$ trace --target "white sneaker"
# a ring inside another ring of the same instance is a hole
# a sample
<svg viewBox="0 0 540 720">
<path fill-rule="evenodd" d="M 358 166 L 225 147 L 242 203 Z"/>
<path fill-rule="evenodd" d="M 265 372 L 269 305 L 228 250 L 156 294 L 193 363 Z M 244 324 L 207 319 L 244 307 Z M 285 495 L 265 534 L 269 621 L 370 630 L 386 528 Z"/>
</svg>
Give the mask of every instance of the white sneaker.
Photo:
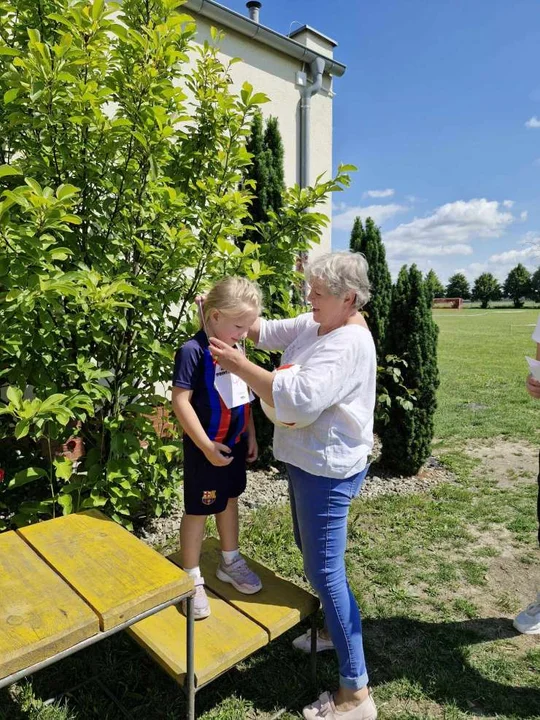
<svg viewBox="0 0 540 720">
<path fill-rule="evenodd" d="M 536 601 L 531 604 L 524 610 L 517 615 L 513 622 L 513 626 L 521 633 L 526 634 L 540 634 L 540 592 L 538 592 Z"/>
<path fill-rule="evenodd" d="M 211 612 L 208 598 L 204 586 L 204 577 L 200 577 L 195 579 L 194 583 L 195 587 L 195 592 L 193 606 L 193 614 L 194 620 L 201 620 L 210 616 Z M 187 616 L 187 600 L 182 600 L 181 607 L 182 613 Z"/>
<path fill-rule="evenodd" d="M 298 650 L 307 654 L 311 653 L 311 630 L 308 630 L 306 633 L 294 639 L 292 643 L 293 647 Z M 331 639 L 326 639 L 320 636 L 319 632 L 317 632 L 316 649 L 316 653 L 334 649 L 334 645 Z"/>
</svg>

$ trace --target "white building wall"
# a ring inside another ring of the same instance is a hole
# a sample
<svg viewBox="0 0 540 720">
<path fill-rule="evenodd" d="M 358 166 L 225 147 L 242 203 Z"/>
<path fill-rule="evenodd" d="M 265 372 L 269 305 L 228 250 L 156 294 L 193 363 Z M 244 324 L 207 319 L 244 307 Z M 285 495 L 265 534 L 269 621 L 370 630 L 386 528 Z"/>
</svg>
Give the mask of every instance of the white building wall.
<svg viewBox="0 0 540 720">
<path fill-rule="evenodd" d="M 264 117 L 273 116 L 278 118 L 284 149 L 285 181 L 288 186 L 299 182 L 300 162 L 300 122 L 299 113 L 300 87 L 296 85 L 296 72 L 309 70 L 304 63 L 229 29 L 224 29 L 225 36 L 220 44 L 222 61 L 227 62 L 233 58 L 240 58 L 243 62 L 232 65 L 231 72 L 235 90 L 239 90 L 244 82 L 249 82 L 257 92 L 264 92 L 271 100 L 261 107 Z M 325 74 L 322 91 L 312 98 L 310 160 L 310 184 L 323 172 L 328 180 L 332 174 L 332 79 Z M 192 13 L 197 25 L 196 41 L 202 44 L 206 41 L 212 42 L 210 32 L 211 24 L 208 19 Z M 321 236 L 321 244 L 312 251 L 313 256 L 331 250 L 331 223 Z M 317 208 L 331 219 L 332 206 L 331 199 Z"/>
</svg>

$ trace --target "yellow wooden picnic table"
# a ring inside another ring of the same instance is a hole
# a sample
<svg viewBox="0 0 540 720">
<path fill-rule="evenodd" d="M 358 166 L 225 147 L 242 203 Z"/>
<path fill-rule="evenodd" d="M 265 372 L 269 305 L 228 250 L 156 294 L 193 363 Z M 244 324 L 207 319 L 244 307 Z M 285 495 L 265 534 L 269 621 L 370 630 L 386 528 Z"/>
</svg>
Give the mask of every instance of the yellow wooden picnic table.
<svg viewBox="0 0 540 720">
<path fill-rule="evenodd" d="M 194 717 L 193 622 L 192 602 L 193 583 L 187 574 L 99 511 L 92 510 L 43 522 L 26 528 L 0 534 L 0 689 L 49 665 L 186 599 L 188 608 L 184 638 L 187 663 L 184 684 L 187 693 L 190 717 Z"/>
<path fill-rule="evenodd" d="M 193 617 L 193 582 L 180 567 L 180 556 L 178 552 L 166 559 L 100 512 L 94 510 L 59 518 L 0 535 L 0 689 L 125 628 L 181 686 L 188 697 L 188 720 L 195 720 L 195 692 L 307 617 L 312 617 L 312 676 L 315 672 L 315 613 L 320 605 L 317 598 L 252 559 L 249 563 L 262 579 L 263 589 L 255 595 L 246 596 L 214 577 L 220 553 L 218 540 L 210 537 L 204 542 L 201 563 L 212 610 L 211 617 L 195 625 Z M 186 617 L 177 606 L 184 597 L 187 601 Z"/>
</svg>

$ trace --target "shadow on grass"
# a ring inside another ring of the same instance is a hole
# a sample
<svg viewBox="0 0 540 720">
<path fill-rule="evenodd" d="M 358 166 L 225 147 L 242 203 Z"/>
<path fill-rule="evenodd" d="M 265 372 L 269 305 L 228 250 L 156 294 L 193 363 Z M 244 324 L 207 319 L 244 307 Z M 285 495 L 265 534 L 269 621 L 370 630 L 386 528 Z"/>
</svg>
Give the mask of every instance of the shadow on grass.
<svg viewBox="0 0 540 720">
<path fill-rule="evenodd" d="M 382 700 L 419 699 L 459 708 L 463 713 L 510 716 L 514 718 L 530 718 L 539 712 L 539 689 L 514 686 L 519 673 L 503 647 L 495 647 L 492 654 L 482 669 L 473 666 L 469 658 L 475 645 L 514 638 L 518 635 L 507 618 L 492 618 L 443 623 L 434 623 L 401 617 L 364 621 L 365 646 L 371 685 Z M 293 650 L 289 642 L 300 632 L 297 627 L 197 693 L 198 718 L 206 712 L 213 718 L 226 718 L 219 708 L 221 703 L 232 696 L 237 698 L 238 712 L 234 717 L 248 717 L 250 708 L 271 714 L 281 707 L 288 707 L 294 713 L 324 690 L 335 687 L 338 673 L 337 661 L 334 653 L 325 653 L 318 656 L 318 689 L 309 689 L 309 658 Z M 185 716 L 185 700 L 178 686 L 126 638 L 119 638 L 102 648 L 96 647 L 37 674 L 33 680 L 34 693 L 43 699 L 60 693 L 96 672 L 102 672 L 108 689 L 128 711 L 128 716 L 136 720 L 166 720 Z M 72 716 L 78 720 L 117 720 L 123 716 L 114 704 L 93 682 L 66 697 Z M 23 720 L 36 716 L 20 712 L 3 691 L 0 695 L 0 718 Z M 392 686 L 394 681 L 401 681 L 398 696 Z M 407 688 L 414 689 L 414 696 L 407 696 Z"/>
<path fill-rule="evenodd" d="M 519 635 L 507 618 L 489 618 L 443 623 L 434 623 L 401 617 L 364 621 L 364 634 L 369 674 L 374 687 L 400 679 L 421 689 L 424 698 L 442 705 L 454 705 L 462 711 L 474 714 L 505 715 L 528 718 L 538 713 L 540 702 L 539 688 L 516 687 L 513 683 L 519 676 L 519 670 L 512 670 L 512 661 L 502 647 L 493 648 L 494 662 L 487 661 L 481 670 L 470 663 L 474 645 L 515 638 Z M 494 676 L 501 679 L 490 679 Z"/>
</svg>

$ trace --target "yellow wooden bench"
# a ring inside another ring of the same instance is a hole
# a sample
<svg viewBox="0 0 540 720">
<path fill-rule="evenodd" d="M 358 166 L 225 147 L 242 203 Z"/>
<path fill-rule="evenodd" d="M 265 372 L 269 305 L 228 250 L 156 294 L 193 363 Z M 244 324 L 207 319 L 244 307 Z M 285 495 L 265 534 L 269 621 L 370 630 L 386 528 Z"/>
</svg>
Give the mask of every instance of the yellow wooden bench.
<svg viewBox="0 0 540 720">
<path fill-rule="evenodd" d="M 306 618 L 312 617 L 312 646 L 311 661 L 312 679 L 315 680 L 316 644 L 315 614 L 319 607 L 319 600 L 310 593 L 275 574 L 272 570 L 253 560 L 249 559 L 249 566 L 261 577 L 263 589 L 255 595 L 245 595 L 238 592 L 229 584 L 222 582 L 215 577 L 215 571 L 219 562 L 219 542 L 214 538 L 209 538 L 204 542 L 200 565 L 210 600 L 212 614 L 206 619 L 195 624 L 194 678 L 197 691 L 250 655 Z M 181 686 L 185 683 L 187 660 L 185 653 L 186 620 L 177 608 L 169 608 L 130 627 L 128 632 Z M 180 552 L 168 557 L 175 564 L 180 565 Z"/>
<path fill-rule="evenodd" d="M 315 597 L 251 559 L 249 563 L 262 579 L 263 589 L 255 595 L 246 596 L 214 577 L 220 553 L 218 541 L 210 537 L 203 545 L 201 565 L 210 598 L 212 615 L 195 625 L 193 619 L 193 583 L 180 566 L 179 552 L 166 559 L 98 511 L 89 511 L 48 521 L 15 531 L 0 534 L 0 689 L 125 628 L 179 684 L 187 695 L 189 720 L 195 718 L 195 693 L 217 677 L 307 617 L 312 617 L 312 673 L 315 674 L 315 614 L 320 604 Z M 187 618 L 180 612 L 178 603 L 187 599 Z"/>
</svg>

